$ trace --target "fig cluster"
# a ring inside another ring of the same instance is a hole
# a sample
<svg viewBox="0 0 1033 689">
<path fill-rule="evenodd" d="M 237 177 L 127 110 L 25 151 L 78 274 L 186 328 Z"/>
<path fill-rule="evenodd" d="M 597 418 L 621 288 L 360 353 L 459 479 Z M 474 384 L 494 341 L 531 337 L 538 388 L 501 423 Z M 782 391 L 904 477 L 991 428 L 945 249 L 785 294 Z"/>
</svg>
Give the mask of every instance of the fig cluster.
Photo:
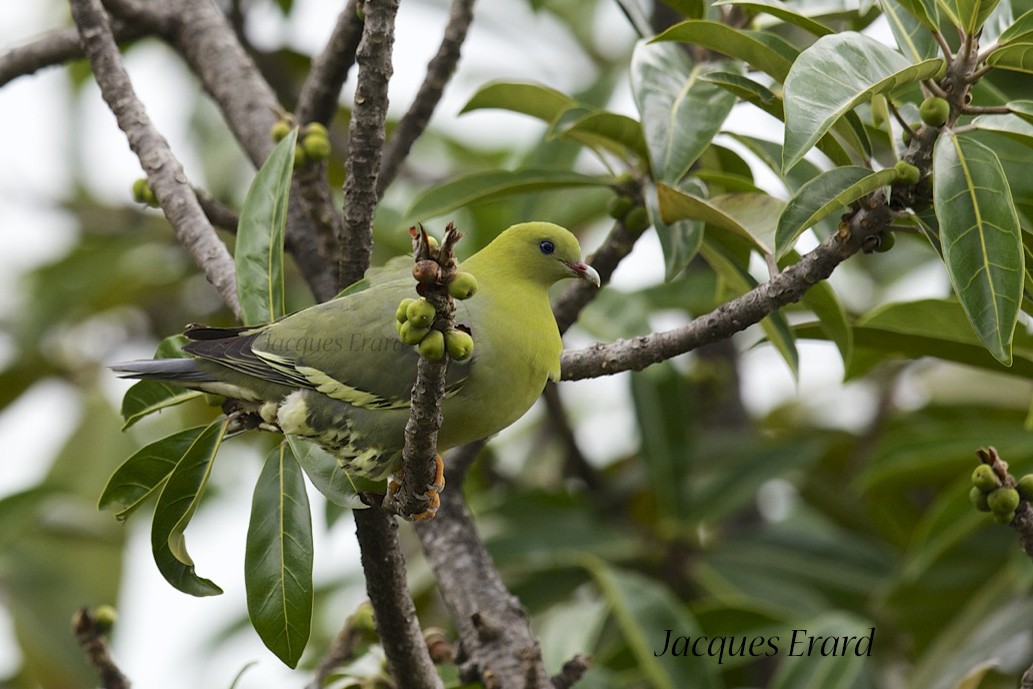
<svg viewBox="0 0 1033 689">
<path fill-rule="evenodd" d="M 440 360 L 446 353 L 455 361 L 464 361 L 470 358 L 473 352 L 473 340 L 470 334 L 460 329 L 450 329 L 443 331 L 432 327 L 436 317 L 436 309 L 425 297 L 403 299 L 395 313 L 395 327 L 399 337 L 403 343 L 416 347 L 421 356 L 430 360 Z M 473 276 L 468 273 L 459 273 L 456 279 L 461 275 Z M 477 290 L 475 281 L 472 290 Z"/>
<path fill-rule="evenodd" d="M 312 122 L 305 125 L 299 133 L 298 141 L 295 148 L 295 154 L 294 167 L 298 168 L 311 161 L 321 161 L 329 158 L 332 148 L 326 127 L 318 122 Z M 293 123 L 288 119 L 279 119 L 272 125 L 271 136 L 274 141 L 279 142 L 289 134 L 293 127 Z"/>
<path fill-rule="evenodd" d="M 1014 487 L 1002 483 L 998 475 L 989 464 L 981 464 L 974 469 L 971 477 L 972 487 L 969 494 L 971 502 L 978 510 L 991 513 L 995 521 L 1004 524 L 1011 523 L 1021 502 L 1033 500 L 1033 474 L 1026 475 L 1019 479 Z"/>
<path fill-rule="evenodd" d="M 631 232 L 638 233 L 645 231 L 649 226 L 650 222 L 647 210 L 643 205 L 637 203 L 627 196 L 617 195 L 611 199 L 608 205 L 608 213 L 613 219 L 623 222 L 624 226 Z"/>
</svg>

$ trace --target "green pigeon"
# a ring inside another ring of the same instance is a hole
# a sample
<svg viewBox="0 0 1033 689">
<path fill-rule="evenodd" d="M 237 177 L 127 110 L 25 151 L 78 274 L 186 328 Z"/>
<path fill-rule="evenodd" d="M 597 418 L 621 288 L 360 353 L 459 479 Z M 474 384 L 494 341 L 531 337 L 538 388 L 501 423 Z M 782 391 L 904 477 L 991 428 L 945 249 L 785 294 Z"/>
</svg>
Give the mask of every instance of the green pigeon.
<svg viewBox="0 0 1033 689">
<path fill-rule="evenodd" d="M 378 481 L 399 469 L 419 353 L 399 340 L 394 315 L 401 301 L 416 294 L 410 265 L 372 275 L 369 288 L 310 307 L 264 326 L 228 328 L 190 326 L 184 334 L 192 341 L 183 347 L 192 358 L 133 361 L 111 367 L 123 377 L 162 380 L 247 403 L 284 433 L 311 439 L 336 458 L 346 472 Z M 475 345 L 472 358 L 449 362 L 438 447 L 441 451 L 492 435 L 519 419 L 539 397 L 547 381 L 559 379 L 562 344 L 548 297 L 549 287 L 563 278 L 579 278 L 600 286 L 599 274 L 582 260 L 579 242 L 568 230 L 548 222 L 529 222 L 511 226 L 480 251 L 465 260 L 460 268 L 476 277 L 477 293 L 470 299 L 456 302 L 455 322 L 469 328 Z"/>
</svg>

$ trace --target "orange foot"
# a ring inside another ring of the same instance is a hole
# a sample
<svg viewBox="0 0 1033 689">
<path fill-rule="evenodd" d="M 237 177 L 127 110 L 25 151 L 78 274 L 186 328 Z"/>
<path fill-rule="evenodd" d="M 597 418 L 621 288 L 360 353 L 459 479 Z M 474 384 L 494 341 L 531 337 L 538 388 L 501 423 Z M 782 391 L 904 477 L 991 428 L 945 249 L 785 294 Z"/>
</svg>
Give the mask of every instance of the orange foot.
<svg viewBox="0 0 1033 689">
<path fill-rule="evenodd" d="M 430 519 L 434 517 L 440 506 L 440 498 L 439 494 L 445 485 L 444 472 L 444 464 L 440 454 L 435 453 L 435 475 L 433 483 L 427 485 L 423 498 L 428 503 L 425 511 L 405 517 L 412 521 Z M 394 502 L 396 493 L 401 489 L 402 474 L 398 474 L 397 480 L 391 480 L 388 485 L 387 502 Z"/>
</svg>

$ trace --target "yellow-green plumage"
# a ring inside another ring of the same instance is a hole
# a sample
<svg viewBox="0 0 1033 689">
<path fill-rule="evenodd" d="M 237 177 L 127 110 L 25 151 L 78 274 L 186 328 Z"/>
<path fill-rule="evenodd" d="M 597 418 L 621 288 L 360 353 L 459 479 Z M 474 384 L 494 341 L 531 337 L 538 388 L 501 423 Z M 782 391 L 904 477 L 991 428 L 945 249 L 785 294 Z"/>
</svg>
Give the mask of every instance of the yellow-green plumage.
<svg viewBox="0 0 1033 689">
<path fill-rule="evenodd" d="M 185 348 L 195 359 L 133 362 L 113 368 L 127 376 L 166 379 L 191 387 L 259 403 L 268 421 L 278 424 L 284 432 L 312 438 L 338 459 L 347 470 L 376 479 L 391 473 L 400 458 L 418 354 L 399 340 L 394 326 L 400 301 L 416 294 L 408 265 L 394 279 L 380 273 L 368 289 L 306 309 L 272 324 L 248 329 L 193 329 L 186 334 L 196 340 Z M 476 296 L 456 303 L 456 321 L 470 327 L 475 344 L 473 357 L 465 362 L 450 362 L 438 447 L 443 450 L 497 433 L 524 414 L 540 394 L 548 379 L 558 379 L 562 345 L 547 295 L 552 283 L 575 276 L 598 283 L 598 275 L 581 261 L 579 244 L 570 232 L 552 223 L 535 222 L 512 226 L 461 266 L 477 280 Z"/>
</svg>

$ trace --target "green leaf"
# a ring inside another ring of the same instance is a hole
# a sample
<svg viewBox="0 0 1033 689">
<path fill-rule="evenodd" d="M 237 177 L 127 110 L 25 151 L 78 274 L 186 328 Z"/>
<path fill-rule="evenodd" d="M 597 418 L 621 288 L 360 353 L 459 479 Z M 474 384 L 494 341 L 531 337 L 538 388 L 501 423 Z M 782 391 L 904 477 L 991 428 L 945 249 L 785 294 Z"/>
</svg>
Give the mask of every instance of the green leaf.
<svg viewBox="0 0 1033 689">
<path fill-rule="evenodd" d="M 1033 9 L 1025 12 L 1021 15 L 1007 28 L 998 36 L 997 41 L 994 47 L 999 47 L 1015 41 L 1027 42 L 1033 32 Z"/>
<path fill-rule="evenodd" d="M 578 103 L 574 100 L 557 90 L 536 83 L 500 82 L 490 83 L 481 88 L 466 104 L 459 113 L 462 114 L 480 109 L 502 109 L 524 114 L 551 123 L 564 112 Z"/>
<path fill-rule="evenodd" d="M 643 161 L 649 161 L 649 155 L 640 122 L 627 116 L 605 111 L 592 111 L 579 117 L 568 123 L 557 123 L 554 128 L 558 136 L 571 138 L 593 147 L 600 146 L 623 156 L 630 152 Z"/>
<path fill-rule="evenodd" d="M 897 44 L 902 53 L 914 62 L 931 58 L 937 55 L 939 48 L 927 24 L 912 13 L 903 10 L 904 3 L 894 0 L 880 0 L 884 15 L 888 22 Z"/>
<path fill-rule="evenodd" d="M 305 648 L 310 632 L 313 602 L 313 542 L 310 510 L 303 473 L 288 443 L 282 442 L 268 456 L 255 487 L 245 555 L 245 581 L 248 611 L 252 624 L 266 646 L 291 668 L 295 668 Z"/>
<path fill-rule="evenodd" d="M 727 194 L 706 200 L 687 192 L 660 183 L 657 188 L 662 219 L 666 222 L 675 222 L 681 220 L 700 220 L 711 226 L 729 231 L 745 239 L 761 254 L 771 254 L 773 250 L 772 236 L 775 228 L 774 220 L 782 210 L 783 202 L 765 193 L 743 193 Z"/>
<path fill-rule="evenodd" d="M 235 259 L 238 298 L 240 302 L 243 324 L 256 325 L 273 321 L 285 314 L 283 266 L 283 248 L 288 204 L 298 131 L 296 127 L 277 144 L 259 170 L 250 187 L 241 210 L 236 240 Z"/>
<path fill-rule="evenodd" d="M 733 292 L 740 295 L 745 293 L 757 286 L 757 282 L 745 268 L 732 259 L 730 255 L 714 242 L 705 237 L 699 253 Z M 795 378 L 799 369 L 799 357 L 793 332 L 783 311 L 777 310 L 761 320 L 760 325 L 767 338 L 782 356 Z"/>
<path fill-rule="evenodd" d="M 712 3 L 712 7 L 729 6 L 738 6 L 759 13 L 769 14 L 819 37 L 833 33 L 832 29 L 817 21 L 793 10 L 778 0 L 723 0 Z"/>
<path fill-rule="evenodd" d="M 1013 114 L 1001 115 L 1000 114 L 977 116 L 971 121 L 970 125 L 982 130 L 995 132 L 1027 146 L 1033 147 L 1033 123 Z"/>
<path fill-rule="evenodd" d="M 1021 100 L 1009 102 L 1007 105 L 1010 111 L 1027 122 L 1033 123 L 1033 100 Z"/>
<path fill-rule="evenodd" d="M 515 195 L 579 187 L 604 186 L 607 182 L 598 178 L 567 171 L 546 169 L 523 169 L 514 171 L 497 170 L 471 173 L 426 190 L 417 196 L 406 213 L 407 217 L 419 219 L 438 217 L 468 205 L 487 202 Z"/>
<path fill-rule="evenodd" d="M 661 244 L 664 256 L 665 272 L 665 281 L 671 281 L 688 265 L 698 252 L 703 238 L 703 223 L 697 220 L 685 219 L 669 221 L 663 220 L 662 204 L 655 189 L 647 189 L 645 196 L 647 209 Z M 683 182 L 682 187 L 691 189 L 701 194 L 705 193 L 704 186 L 692 177 Z"/>
<path fill-rule="evenodd" d="M 745 62 L 755 68 L 768 74 L 779 82 L 784 81 L 792 65 L 792 57 L 788 57 L 768 43 L 758 34 L 733 28 L 718 22 L 702 20 L 687 20 L 669 28 L 657 36 L 653 41 L 676 41 L 697 45 Z"/>
<path fill-rule="evenodd" d="M 793 245 L 801 233 L 832 214 L 845 211 L 852 203 L 895 181 L 898 173 L 892 168 L 874 172 L 862 167 L 840 167 L 822 174 L 802 186 L 786 205 L 778 221 L 775 237 L 775 256 L 780 259 Z"/>
<path fill-rule="evenodd" d="M 351 476 L 342 468 L 337 460 L 316 444 L 303 438 L 287 435 L 286 439 L 296 459 L 315 488 L 331 502 L 342 507 L 351 507 L 355 505 L 355 497 L 357 493 L 375 491 L 384 492 L 384 481 L 375 482 L 358 476 Z"/>
<path fill-rule="evenodd" d="M 937 58 L 912 65 L 902 55 L 871 38 L 855 32 L 845 32 L 819 39 L 799 56 L 786 79 L 784 93 L 786 128 L 782 170 L 790 170 L 837 120 L 876 94 L 889 92 L 901 86 L 935 76 L 943 69 L 943 61 Z"/>
<path fill-rule="evenodd" d="M 99 509 L 116 509 L 115 517 L 123 521 L 133 512 L 156 490 L 161 486 L 186 453 L 190 450 L 207 427 L 200 426 L 176 433 L 149 444 L 137 451 L 120 465 L 108 480 L 98 503 Z"/>
<path fill-rule="evenodd" d="M 710 63 L 694 64 L 685 52 L 677 46 L 640 42 L 636 45 L 632 58 L 630 75 L 632 91 L 640 114 L 643 132 L 656 179 L 672 183 L 679 181 L 708 146 L 721 127 L 735 103 L 734 96 L 718 86 L 704 81 L 703 77 L 711 71 L 732 71 L 731 63 Z"/>
<path fill-rule="evenodd" d="M 638 668 L 653 689 L 716 689 L 721 686 L 717 672 L 721 664 L 710 657 L 692 655 L 674 656 L 669 652 L 657 656 L 664 647 L 668 629 L 672 637 L 687 636 L 694 638 L 703 633 L 698 623 L 685 607 L 663 586 L 639 574 L 613 568 L 597 558 L 585 557 L 584 563 L 610 607 Z"/>
<path fill-rule="evenodd" d="M 937 140 L 934 151 L 933 174 L 934 207 L 939 220 L 944 259 L 954 289 L 977 334 L 990 353 L 1007 366 L 1012 360 L 1011 343 L 1022 297 L 1024 262 L 1020 227 L 1007 179 L 1000 162 L 992 150 L 974 141 L 946 132 Z"/>
<path fill-rule="evenodd" d="M 141 380 L 129 388 L 123 398 L 120 412 L 124 420 L 122 430 L 125 430 L 147 415 L 168 407 L 175 406 L 202 394 L 197 391 L 187 390 L 179 386 L 156 380 Z M 166 338 L 158 345 L 154 359 L 171 358 L 179 358 L 187 356 L 182 350 L 182 345 L 187 339 L 182 335 L 175 335 Z"/>
<path fill-rule="evenodd" d="M 998 5 L 999 0 L 948 0 L 944 5 L 953 5 L 954 12 L 947 11 L 949 15 L 956 14 L 957 24 L 969 34 L 975 34 Z M 952 16 L 952 21 L 956 18 Z"/>
<path fill-rule="evenodd" d="M 939 31 L 939 21 L 938 6 L 936 0 L 899 0 L 898 4 L 902 6 L 927 29 L 931 31 Z"/>
<path fill-rule="evenodd" d="M 152 552 L 159 570 L 168 582 L 179 590 L 194 596 L 218 595 L 223 591 L 211 581 L 197 576 L 194 570 L 194 565 L 185 547 L 184 531 L 199 502 L 210 473 L 212 464 L 227 430 L 228 417 L 216 421 L 206 427 L 184 453 L 168 477 L 158 499 L 152 524 L 151 537 Z"/>
<path fill-rule="evenodd" d="M 1033 34 L 1025 34 L 1006 45 L 989 53 L 986 59 L 986 63 L 992 66 L 1003 69 L 1025 73 L 1033 73 Z"/>
<path fill-rule="evenodd" d="M 770 684 L 770 689 L 852 689 L 868 660 L 867 655 L 858 655 L 856 651 L 863 643 L 862 638 L 869 638 L 868 651 L 874 645 L 875 625 L 868 621 L 838 612 L 827 614 L 815 619 L 802 622 L 791 633 L 791 637 L 787 642 L 786 654 Z M 816 640 L 816 646 L 833 639 L 839 644 L 845 638 L 860 639 L 847 652 L 825 657 L 819 652 L 807 653 L 807 646 L 812 638 Z"/>
</svg>

